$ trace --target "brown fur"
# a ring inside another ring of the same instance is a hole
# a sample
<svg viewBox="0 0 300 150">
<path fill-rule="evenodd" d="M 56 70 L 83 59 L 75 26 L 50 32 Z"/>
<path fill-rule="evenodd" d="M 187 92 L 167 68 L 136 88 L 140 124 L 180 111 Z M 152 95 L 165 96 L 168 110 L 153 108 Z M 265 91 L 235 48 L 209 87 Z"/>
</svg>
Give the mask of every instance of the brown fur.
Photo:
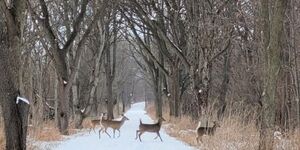
<svg viewBox="0 0 300 150">
<path fill-rule="evenodd" d="M 113 130 L 113 135 L 114 133 L 113 137 L 115 137 L 115 130 L 118 130 L 119 132 L 119 136 L 117 137 L 120 137 L 120 129 L 122 125 L 123 125 L 126 120 L 129 120 L 126 116 L 122 115 L 123 116 L 121 120 L 119 121 L 113 120 L 109 120 L 101 119 L 101 123 L 100 121 L 101 127 L 99 131 L 99 138 L 102 136 L 100 135 L 101 131 L 105 132 L 109 137 L 111 137 L 107 132 L 107 128 L 112 128 Z"/>
<path fill-rule="evenodd" d="M 210 135 L 214 135 L 215 132 L 217 127 L 221 127 L 220 126 L 218 122 L 214 121 L 214 123 L 213 127 L 200 127 L 200 123 L 201 125 L 200 121 L 196 130 L 197 134 L 196 141 L 199 142 L 199 139 L 202 143 L 202 137 L 204 134 L 212 136 Z"/>
<path fill-rule="evenodd" d="M 143 124 L 141 120 L 140 121 L 139 130 L 136 131 L 136 140 L 139 136 L 139 140 L 141 141 L 141 135 L 146 132 L 156 133 L 158 135 L 154 138 L 155 140 L 158 136 L 162 142 L 162 139 L 159 132 L 162 124 L 162 121 L 165 121 L 165 119 L 161 117 L 158 120 L 158 122 L 154 124 Z"/>
<path fill-rule="evenodd" d="M 92 129 L 93 129 L 93 130 L 96 134 L 95 129 L 95 127 L 98 125 L 100 125 L 100 120 L 102 119 L 93 119 L 95 120 L 91 120 L 91 129 L 90 127 L 89 133 L 90 133 Z"/>
</svg>

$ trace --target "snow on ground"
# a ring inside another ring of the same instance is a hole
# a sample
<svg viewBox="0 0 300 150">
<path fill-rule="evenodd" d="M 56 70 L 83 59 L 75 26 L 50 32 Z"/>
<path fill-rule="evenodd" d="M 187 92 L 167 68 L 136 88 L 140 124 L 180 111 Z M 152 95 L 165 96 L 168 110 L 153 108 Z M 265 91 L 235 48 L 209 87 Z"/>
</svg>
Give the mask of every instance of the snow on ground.
<svg viewBox="0 0 300 150">
<path fill-rule="evenodd" d="M 174 138 L 167 135 L 163 128 L 160 132 L 163 142 L 161 142 L 159 138 L 155 139 L 156 135 L 155 133 L 145 133 L 141 136 L 142 142 L 135 140 L 136 134 L 136 130 L 138 129 L 140 117 L 143 123 L 153 123 L 154 121 L 148 116 L 144 110 L 145 102 L 138 103 L 132 105 L 131 109 L 125 114 L 130 120 L 125 122 L 121 129 L 121 135 L 118 139 L 118 131 L 116 131 L 116 138 L 109 138 L 105 133 L 101 134 L 101 138 L 99 139 L 98 133 L 94 133 L 92 130 L 90 135 L 88 131 L 67 137 L 66 140 L 58 143 L 56 142 L 50 142 L 44 143 L 46 142 L 39 143 L 41 149 L 44 150 L 52 149 L 57 150 L 99 150 L 97 149 L 106 150 L 191 150 L 195 148 L 189 146 L 182 142 L 177 140 Z M 113 136 L 112 130 L 108 128 L 108 133 Z"/>
</svg>

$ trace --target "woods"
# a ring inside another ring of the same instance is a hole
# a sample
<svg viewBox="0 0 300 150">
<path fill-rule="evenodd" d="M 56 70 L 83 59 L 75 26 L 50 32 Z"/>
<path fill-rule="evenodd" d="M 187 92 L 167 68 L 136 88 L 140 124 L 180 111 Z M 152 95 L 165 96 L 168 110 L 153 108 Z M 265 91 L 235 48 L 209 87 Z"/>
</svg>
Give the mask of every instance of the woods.
<svg viewBox="0 0 300 150">
<path fill-rule="evenodd" d="M 145 101 L 147 105 L 155 104 L 155 117 L 160 118 L 167 116 L 177 119 L 192 118 L 195 125 L 201 120 L 221 122 L 233 118 L 239 118 L 240 123 L 244 125 L 254 124 L 259 135 L 258 150 L 274 149 L 274 132 L 279 131 L 287 137 L 300 129 L 300 68 L 299 64 L 300 46 L 300 2 L 296 0 L 261 0 L 257 1 L 235 0 L 120 0 L 113 1 L 98 0 L 0 0 L 0 78 L 1 116 L 3 120 L 5 139 L 7 150 L 25 150 L 28 125 L 37 131 L 42 128 L 42 124 L 49 121 L 54 122 L 61 135 L 70 135 L 70 125 L 82 130 L 84 121 L 93 118 L 99 119 L 100 114 L 105 113 L 109 121 L 124 113 L 136 102 Z M 15 103 L 18 96 L 28 99 L 30 104 L 23 102 Z"/>
</svg>

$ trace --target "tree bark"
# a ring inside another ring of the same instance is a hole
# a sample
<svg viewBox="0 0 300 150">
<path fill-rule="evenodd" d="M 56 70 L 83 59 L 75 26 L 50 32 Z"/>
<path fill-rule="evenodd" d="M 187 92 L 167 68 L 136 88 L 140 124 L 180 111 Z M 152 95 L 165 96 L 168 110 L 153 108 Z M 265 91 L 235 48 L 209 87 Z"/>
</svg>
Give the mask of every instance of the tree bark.
<svg viewBox="0 0 300 150">
<path fill-rule="evenodd" d="M 25 91 L 21 91 L 22 83 L 20 78 L 20 68 L 21 64 L 20 61 L 22 41 L 22 33 L 24 13 L 26 9 L 24 1 L 20 0 L 16 0 L 12 1 L 8 1 L 11 8 L 8 8 L 5 1 L 0 1 L 0 5 L 1 11 L 4 11 L 5 16 L 6 30 L 3 28 L 1 28 L 1 33 L 5 33 L 7 31 L 7 35 L 0 35 L 0 40 L 4 42 L 0 43 L 0 79 L 0 101 L 1 103 L 4 121 L 4 126 L 6 142 L 6 150 L 25 150 L 26 148 L 27 125 L 29 105 L 20 100 L 17 105 L 16 100 L 17 96 L 21 96 Z"/>
<path fill-rule="evenodd" d="M 268 150 L 273 148 L 274 136 L 273 138 L 275 119 L 275 101 L 276 103 L 275 94 L 277 85 L 277 81 L 280 68 L 281 65 L 280 54 L 282 43 L 281 45 L 281 40 L 283 33 L 284 28 L 283 27 L 284 16 L 287 2 L 286 0 L 276 0 L 274 9 L 274 13 L 272 17 L 271 24 L 271 29 L 269 26 L 265 26 L 266 30 L 264 30 L 263 37 L 263 42 L 266 57 L 265 68 L 266 71 L 264 75 L 265 79 L 265 82 L 262 103 L 263 104 L 262 111 L 262 123 L 260 133 L 259 150 Z M 264 25 L 265 25 L 269 18 L 268 11 L 269 13 L 268 4 L 269 0 L 262 0 L 262 13 Z M 267 38 L 271 38 L 268 40 Z M 269 43 L 265 42 L 269 41 Z M 271 32 L 264 32 L 269 31 Z"/>
<path fill-rule="evenodd" d="M 160 85 L 161 81 L 161 78 L 159 74 L 160 71 L 157 68 L 156 71 L 156 77 L 152 80 L 154 80 L 154 87 L 155 103 L 156 113 L 156 117 L 162 117 L 162 102 L 161 83 Z"/>
<path fill-rule="evenodd" d="M 230 52 L 228 51 L 226 51 L 224 56 L 223 73 L 223 80 L 221 86 L 221 90 L 219 98 L 220 108 L 219 106 L 218 115 L 217 113 L 219 120 L 223 117 L 226 107 L 226 97 L 229 85 L 229 80 L 230 64 Z"/>
<path fill-rule="evenodd" d="M 113 22 L 113 31 L 112 38 L 113 36 L 112 43 L 112 55 L 111 52 L 111 45 L 110 40 L 106 41 L 105 52 L 106 57 L 105 66 L 106 79 L 107 97 L 107 115 L 108 119 L 114 119 L 113 108 L 114 110 L 114 103 L 115 99 L 113 97 L 113 89 L 112 85 L 115 77 L 116 56 L 117 43 L 117 36 L 118 31 L 116 22 L 116 18 L 114 15 Z M 105 31 L 108 36 L 109 34 L 109 27 L 107 24 Z M 113 11 L 115 11 L 114 9 Z M 111 59 L 112 57 L 112 61 Z"/>
<path fill-rule="evenodd" d="M 66 88 L 65 80 L 60 77 L 58 77 L 58 100 L 59 98 L 58 105 L 58 126 L 60 133 L 64 135 L 68 135 L 68 129 L 69 121 L 68 123 L 69 115 L 69 94 L 70 88 Z"/>
<path fill-rule="evenodd" d="M 33 111 L 32 115 L 32 119 L 34 128 L 38 128 L 43 119 L 43 92 L 42 85 L 43 81 L 42 74 L 42 66 L 41 61 L 37 61 L 35 65 L 35 69 L 37 70 L 33 71 L 36 73 L 36 78 L 35 85 L 37 90 L 36 91 L 36 95 L 35 93 L 34 99 L 31 105 L 32 107 L 32 111 Z"/>
<path fill-rule="evenodd" d="M 180 116 L 180 108 L 179 110 L 180 102 L 180 98 L 179 93 L 180 95 L 180 91 L 179 86 L 180 88 L 179 81 L 180 81 L 179 76 L 179 68 L 178 63 L 171 65 L 172 74 L 170 76 L 170 81 L 171 89 L 170 110 L 173 110 L 170 113 L 171 116 L 178 117 Z"/>
<path fill-rule="evenodd" d="M 113 108 L 114 107 L 113 102 L 113 98 L 112 93 L 113 95 L 112 88 L 112 81 L 113 83 L 112 71 L 111 66 L 112 68 L 111 62 L 111 58 L 110 45 L 109 47 L 107 43 L 107 46 L 105 48 L 105 54 L 106 58 L 105 65 L 106 83 L 107 99 L 107 115 L 108 119 L 114 119 Z"/>
</svg>

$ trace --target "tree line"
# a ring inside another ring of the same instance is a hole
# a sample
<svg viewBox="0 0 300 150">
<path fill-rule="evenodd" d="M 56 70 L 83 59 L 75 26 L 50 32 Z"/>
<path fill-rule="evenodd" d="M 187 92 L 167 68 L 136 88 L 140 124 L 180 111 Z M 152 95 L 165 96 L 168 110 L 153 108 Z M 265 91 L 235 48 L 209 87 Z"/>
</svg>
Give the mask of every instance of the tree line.
<svg viewBox="0 0 300 150">
<path fill-rule="evenodd" d="M 272 149 L 274 128 L 278 127 L 284 131 L 292 131 L 300 126 L 300 84 L 298 60 L 300 43 L 299 12 L 300 3 L 296 0 L 261 0 L 257 1 L 235 0 L 120 0 L 113 1 L 99 0 L 59 0 L 55 1 L 39 0 L 0 0 L 0 7 L 0 70 L 0 88 L 2 115 L 4 119 L 6 138 L 6 149 L 26 149 L 27 122 L 37 127 L 43 120 L 54 119 L 61 134 L 68 134 L 69 120 L 74 120 L 76 128 L 82 128 L 82 123 L 85 118 L 98 115 L 106 111 L 108 119 L 114 119 L 116 111 L 125 112 L 133 101 L 144 99 L 155 103 L 157 117 L 168 115 L 177 118 L 187 114 L 196 120 L 201 118 L 214 116 L 220 120 L 225 119 L 230 114 L 242 114 L 246 123 L 254 117 L 260 133 L 259 149 Z M 29 99 L 30 106 L 22 102 L 15 104 L 17 96 Z M 162 114 L 165 107 L 169 107 L 169 114 Z"/>
</svg>

